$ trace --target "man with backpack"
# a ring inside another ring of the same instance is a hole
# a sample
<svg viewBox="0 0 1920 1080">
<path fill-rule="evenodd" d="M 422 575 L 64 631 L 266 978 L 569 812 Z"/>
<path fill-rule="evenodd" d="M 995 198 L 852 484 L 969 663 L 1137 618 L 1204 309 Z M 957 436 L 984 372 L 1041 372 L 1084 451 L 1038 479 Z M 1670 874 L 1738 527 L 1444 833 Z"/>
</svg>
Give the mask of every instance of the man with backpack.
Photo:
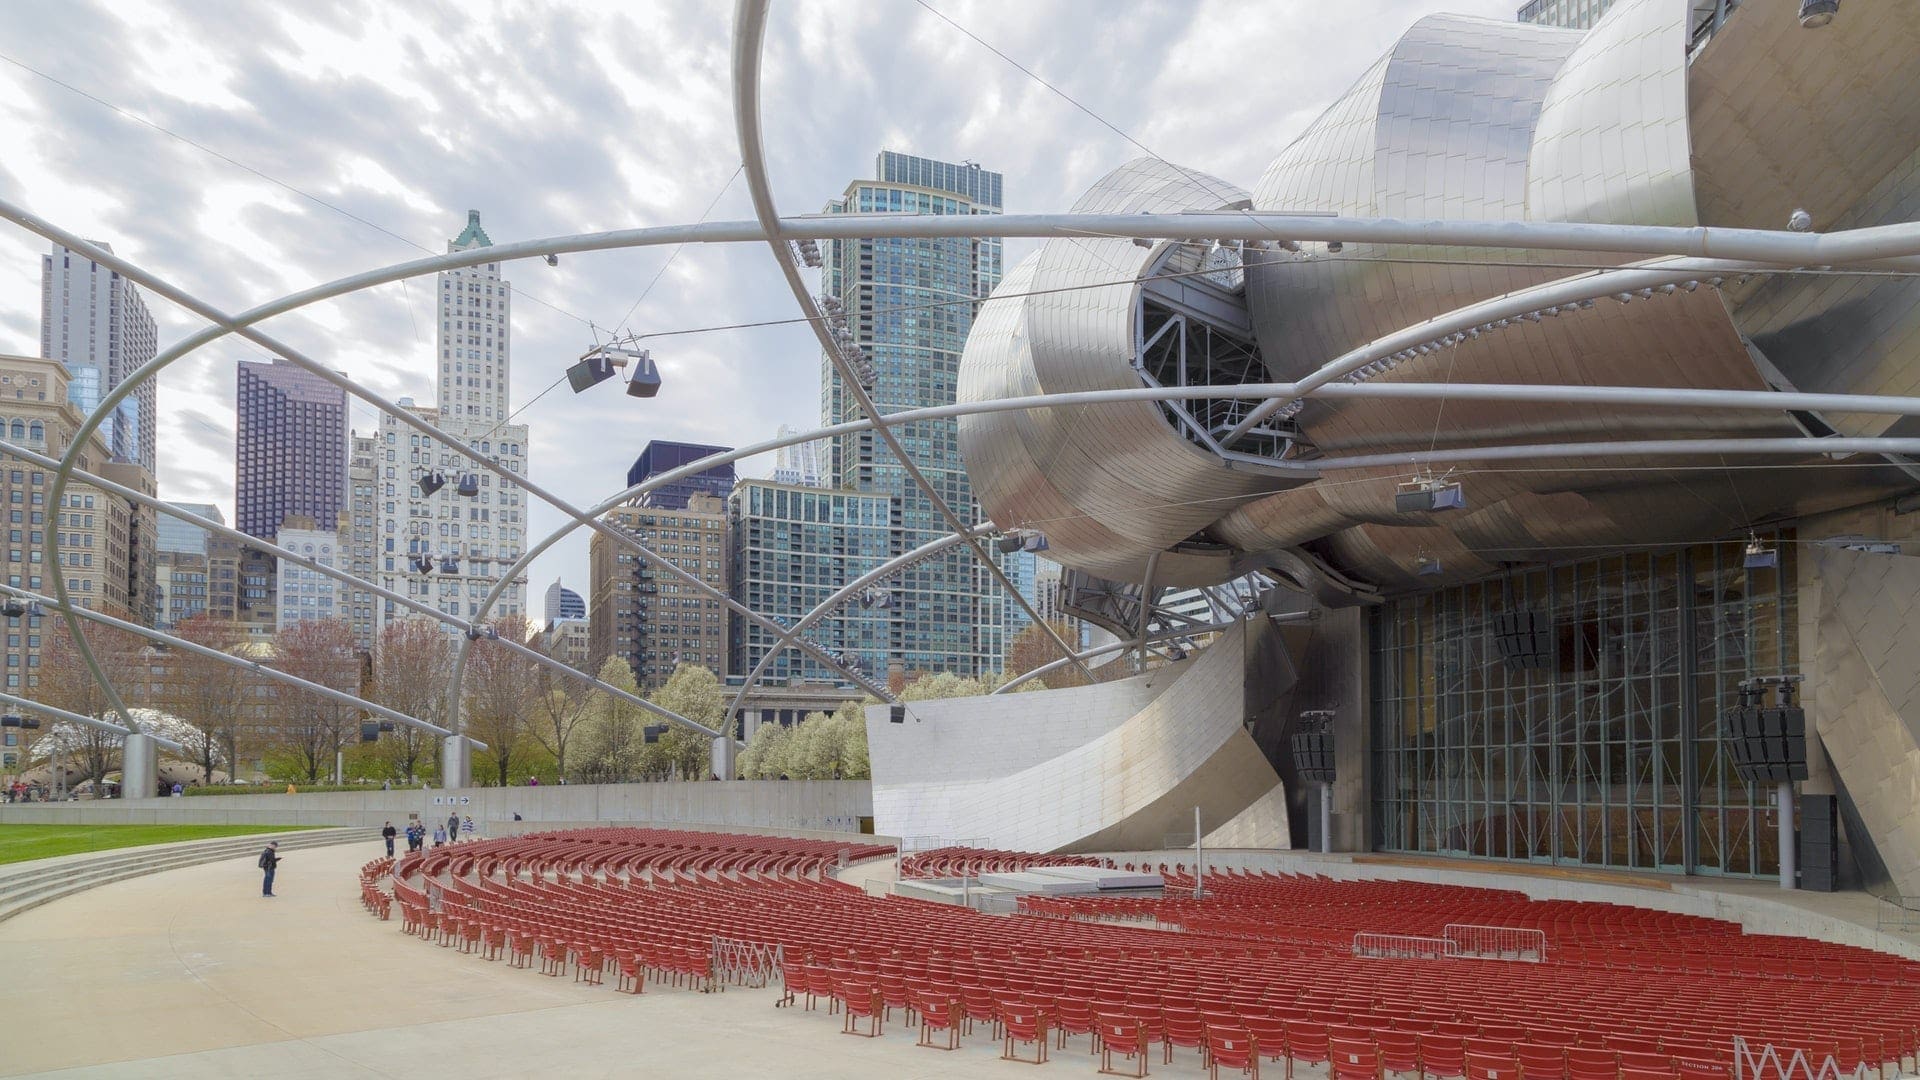
<svg viewBox="0 0 1920 1080">
<path fill-rule="evenodd" d="M 397 831 L 390 821 L 387 821 L 381 832 L 385 845 L 387 858 L 392 858 L 394 854 L 395 842 Z"/>
<path fill-rule="evenodd" d="M 279 858 L 277 851 L 277 841 L 270 841 L 258 859 L 258 867 L 264 871 L 262 897 L 274 897 L 273 884 Z"/>
</svg>

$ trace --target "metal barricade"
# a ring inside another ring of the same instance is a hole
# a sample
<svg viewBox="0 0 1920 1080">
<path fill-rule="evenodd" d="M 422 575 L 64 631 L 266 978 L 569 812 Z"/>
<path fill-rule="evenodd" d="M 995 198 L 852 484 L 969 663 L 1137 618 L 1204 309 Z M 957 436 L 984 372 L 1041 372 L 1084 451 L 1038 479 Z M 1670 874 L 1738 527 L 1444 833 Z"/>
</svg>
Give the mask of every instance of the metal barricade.
<svg viewBox="0 0 1920 1080">
<path fill-rule="evenodd" d="M 1733 1036 L 1734 1080 L 1868 1080 L 1868 1066 L 1862 1061 L 1851 1074 L 1841 1071 L 1834 1056 L 1828 1055 L 1816 1065 L 1804 1050 L 1794 1049 L 1790 1056 L 1785 1056 L 1772 1044 L 1761 1044 L 1757 1049 L 1740 1036 Z"/>
<path fill-rule="evenodd" d="M 1920 898 L 1891 894 L 1878 897 L 1878 913 L 1876 929 L 1882 931 L 1914 932 L 1920 930 Z"/>
<path fill-rule="evenodd" d="M 1450 944 L 1449 957 L 1487 959 L 1540 963 L 1546 961 L 1547 943 L 1545 932 L 1538 929 L 1467 924 L 1448 924 L 1443 928 L 1442 937 Z"/>
<path fill-rule="evenodd" d="M 1354 956 L 1362 958 L 1438 960 L 1448 957 L 1451 944 L 1447 939 L 1371 932 L 1360 932 L 1355 934 L 1352 947 Z"/>
<path fill-rule="evenodd" d="M 715 936 L 712 940 L 711 977 L 716 984 L 762 989 L 782 977 L 783 951 L 781 946 Z"/>
</svg>

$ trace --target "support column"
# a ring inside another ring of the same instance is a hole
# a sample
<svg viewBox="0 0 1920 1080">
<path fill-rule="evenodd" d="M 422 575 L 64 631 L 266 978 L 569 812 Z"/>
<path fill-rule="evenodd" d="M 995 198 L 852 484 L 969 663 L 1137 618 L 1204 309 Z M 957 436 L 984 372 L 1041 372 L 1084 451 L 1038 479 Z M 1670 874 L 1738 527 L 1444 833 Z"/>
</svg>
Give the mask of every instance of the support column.
<svg viewBox="0 0 1920 1080">
<path fill-rule="evenodd" d="M 125 737 L 123 749 L 121 793 L 123 798 L 153 798 L 157 796 L 158 781 L 157 772 L 157 743 L 150 735 L 136 734 Z"/>
<path fill-rule="evenodd" d="M 1332 853 L 1332 840 L 1331 836 L 1333 792 L 1331 783 L 1321 783 L 1320 788 L 1319 810 L 1320 818 L 1320 853 Z"/>
<path fill-rule="evenodd" d="M 1778 824 L 1779 884 L 1782 889 L 1792 890 L 1797 888 L 1797 865 L 1794 820 L 1795 807 L 1793 783 L 1789 781 L 1779 781 L 1776 791 L 1776 815 Z"/>
<path fill-rule="evenodd" d="M 715 776 L 722 780 L 734 779 L 736 748 L 734 740 L 729 737 L 711 739 L 711 763 Z"/>
<path fill-rule="evenodd" d="M 449 790 L 471 787 L 471 743 L 463 736 L 457 734 L 444 738 L 441 751 L 441 767 L 442 787 Z"/>
</svg>

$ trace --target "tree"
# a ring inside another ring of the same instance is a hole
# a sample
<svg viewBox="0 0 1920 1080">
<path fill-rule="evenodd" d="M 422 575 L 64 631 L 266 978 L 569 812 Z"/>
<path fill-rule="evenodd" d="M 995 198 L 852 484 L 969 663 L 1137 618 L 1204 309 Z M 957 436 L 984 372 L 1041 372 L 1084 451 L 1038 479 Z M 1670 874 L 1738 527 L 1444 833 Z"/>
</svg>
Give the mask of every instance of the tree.
<svg viewBox="0 0 1920 1080">
<path fill-rule="evenodd" d="M 897 694 L 900 701 L 907 702 L 987 695 L 993 688 L 987 681 L 962 677 L 951 672 L 940 672 L 932 675 L 923 675 L 905 685 Z"/>
<path fill-rule="evenodd" d="M 105 689 L 93 679 L 63 621 L 57 615 L 44 618 L 46 627 L 37 697 L 44 704 L 118 725 L 132 721 L 115 713 Z M 114 687 L 129 710 L 141 702 L 139 691 L 145 687 L 146 665 L 138 661 L 142 640 L 123 631 L 94 624 L 86 630 L 86 638 L 102 670 L 111 677 L 139 670 L 140 678 L 116 680 Z M 97 789 L 118 759 L 123 737 L 86 726 L 62 722 L 50 728 L 51 743 L 77 755 Z"/>
<path fill-rule="evenodd" d="M 496 619 L 488 625 L 498 638 L 481 637 L 474 642 L 469 654 L 465 681 L 465 709 L 467 730 L 475 738 L 488 744 L 487 752 L 494 765 L 501 787 L 508 782 L 517 742 L 527 729 L 527 718 L 538 701 L 541 688 L 538 664 L 507 646 L 506 642 L 525 643 L 530 635 L 526 617 L 515 614 Z"/>
<path fill-rule="evenodd" d="M 639 706 L 613 694 L 603 692 L 596 694 L 578 729 L 575 753 L 576 768 L 584 780 L 601 783 L 620 782 L 634 778 L 640 771 L 643 743 L 642 739 L 643 717 L 648 716 Z M 610 657 L 597 675 L 600 682 L 638 695 L 638 690 L 631 667 L 620 657 Z"/>
<path fill-rule="evenodd" d="M 585 678 L 543 667 L 538 671 L 541 684 L 537 723 L 530 726 L 530 734 L 554 758 L 556 771 L 560 777 L 568 777 L 567 764 L 568 748 L 581 724 L 589 718 L 603 692 Z"/>
<path fill-rule="evenodd" d="M 704 666 L 684 663 L 677 666 L 667 682 L 649 697 L 654 704 L 714 730 L 725 731 L 725 693 L 716 675 Z M 665 778 L 675 776 L 687 779 L 703 779 L 711 774 L 712 736 L 668 720 L 668 731 L 650 750 L 647 771 Z"/>
<path fill-rule="evenodd" d="M 350 738 L 358 738 L 359 707 L 295 687 L 283 687 L 279 695 L 280 749 L 290 757 L 297 772 L 309 783 L 316 782 Z M 337 691 L 356 695 L 361 684 L 362 662 L 350 625 L 341 619 L 319 619 L 294 622 L 275 635 L 276 665 L 282 672 Z"/>
<path fill-rule="evenodd" d="M 791 730 L 776 724 L 762 724 L 739 761 L 743 779 L 865 779 L 870 777 L 864 710 L 872 702 L 853 700 L 843 703 L 833 714 L 813 712 Z"/>
<path fill-rule="evenodd" d="M 243 668 L 183 649 L 174 649 L 165 666 L 159 699 L 160 707 L 191 724 L 197 732 L 187 747 L 203 771 L 203 781 L 211 784 L 216 762 L 224 759 L 230 774 L 237 773 L 238 745 L 242 728 L 253 721 L 256 677 Z M 227 654 L 246 640 L 243 627 L 204 612 L 187 617 L 174 629 L 176 635 L 192 643 Z"/>
<path fill-rule="evenodd" d="M 373 701 L 426 722 L 446 726 L 445 708 L 454 644 L 445 629 L 435 620 L 417 617 L 389 623 L 382 631 L 373 651 Z M 423 758 L 431 760 L 436 735 L 410 725 L 396 725 L 397 730 L 378 741 L 395 777 L 410 784 L 419 773 Z"/>
<path fill-rule="evenodd" d="M 1038 623 L 1028 625 L 1017 634 L 1008 647 L 1007 672 L 1015 676 L 1026 673 L 1067 656 Z M 1046 686 L 1057 689 L 1088 685 L 1088 680 L 1077 665 L 1069 664 L 1049 672 L 1045 677 Z M 1063 621 L 1055 620 L 1050 624 L 1063 640 L 1074 641 L 1074 631 Z M 1036 679 L 1022 686 L 1031 686 Z"/>
</svg>

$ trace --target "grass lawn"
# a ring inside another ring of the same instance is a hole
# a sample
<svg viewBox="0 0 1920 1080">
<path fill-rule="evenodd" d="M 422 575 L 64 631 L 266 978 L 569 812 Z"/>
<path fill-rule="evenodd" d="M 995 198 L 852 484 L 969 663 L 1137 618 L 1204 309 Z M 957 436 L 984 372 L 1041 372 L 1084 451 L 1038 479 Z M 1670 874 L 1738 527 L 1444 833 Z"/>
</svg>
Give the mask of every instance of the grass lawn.
<svg viewBox="0 0 1920 1080">
<path fill-rule="evenodd" d="M 302 827 L 275 825 L 68 825 L 0 824 L 0 864 L 4 864 L 101 850 L 194 840 L 293 831 Z"/>
</svg>

